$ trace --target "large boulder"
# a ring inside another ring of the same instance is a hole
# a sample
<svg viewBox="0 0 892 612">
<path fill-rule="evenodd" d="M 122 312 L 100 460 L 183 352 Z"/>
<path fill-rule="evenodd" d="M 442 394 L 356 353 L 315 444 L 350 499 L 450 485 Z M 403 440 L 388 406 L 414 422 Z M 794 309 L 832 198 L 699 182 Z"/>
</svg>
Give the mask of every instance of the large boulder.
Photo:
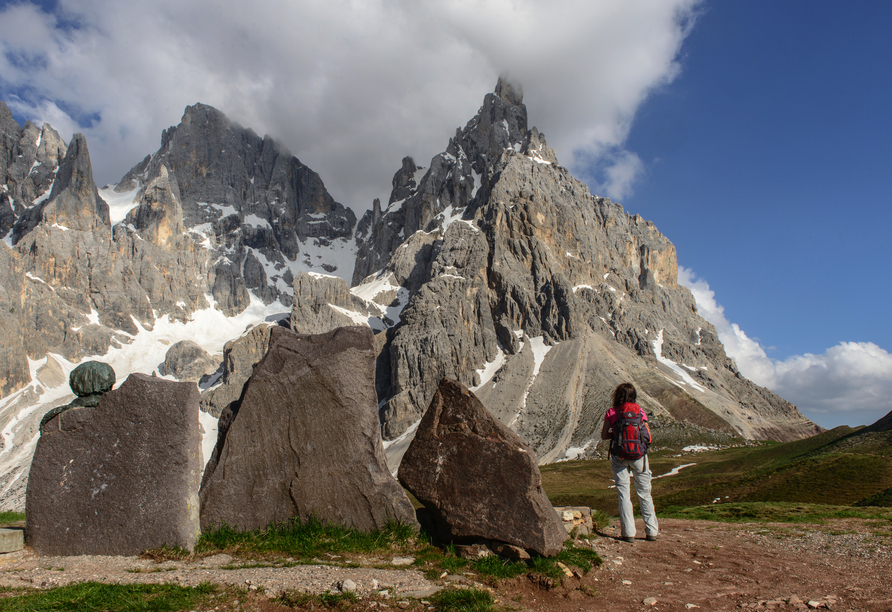
<svg viewBox="0 0 892 612">
<path fill-rule="evenodd" d="M 415 512 L 405 493 L 387 469 L 381 440 L 374 383 L 376 354 L 374 337 L 369 327 L 344 327 L 320 335 L 300 335 L 279 326 L 270 329 L 269 349 L 245 387 L 241 402 L 230 406 L 220 417 L 217 445 L 205 471 L 200 494 L 202 528 L 224 523 L 247 531 L 296 518 L 304 522 L 312 517 L 368 532 L 384 528 L 391 519 L 415 525 Z"/>
<path fill-rule="evenodd" d="M 507 543 L 548 556 L 557 555 L 568 535 L 542 488 L 540 475 L 535 454 L 518 436 L 489 414 L 483 405 L 466 387 L 455 381 L 444 378 L 420 424 L 414 439 L 403 458 L 398 475 L 400 481 L 431 513 L 438 537 L 446 542 L 481 538 Z"/>
<path fill-rule="evenodd" d="M 56 555 L 132 555 L 164 545 L 192 548 L 199 534 L 198 489 L 201 467 L 198 410 L 199 395 L 195 384 L 169 381 L 133 373 L 118 389 L 105 393 L 96 407 L 74 406 L 43 423 L 31 466 L 26 497 L 26 531 L 28 542 L 38 553 Z"/>
<path fill-rule="evenodd" d="M 165 359 L 160 368 L 160 374 L 165 375 L 171 375 L 178 380 L 185 381 L 198 382 L 204 377 L 213 373 L 219 368 L 220 360 L 212 356 L 199 345 L 191 340 L 184 340 L 174 344 L 166 353 Z"/>
</svg>

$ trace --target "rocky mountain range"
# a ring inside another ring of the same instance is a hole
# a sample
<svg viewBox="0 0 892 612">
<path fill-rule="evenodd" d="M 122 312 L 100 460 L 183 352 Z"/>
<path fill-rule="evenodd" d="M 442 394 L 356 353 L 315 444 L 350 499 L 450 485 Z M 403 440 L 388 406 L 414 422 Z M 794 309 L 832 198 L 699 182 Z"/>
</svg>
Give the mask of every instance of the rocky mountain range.
<svg viewBox="0 0 892 612">
<path fill-rule="evenodd" d="M 67 146 L 51 126 L 19 125 L 0 101 L 0 425 L 0 506 L 19 504 L 42 413 L 70 400 L 65 374 L 85 357 L 121 354 L 168 324 L 187 325 L 205 312 L 233 320 L 258 307 L 257 327 L 229 343 L 194 358 L 220 365 L 217 375 L 201 378 L 203 410 L 214 416 L 237 398 L 254 365 L 264 354 L 265 316 L 300 332 L 321 333 L 343 325 L 365 323 L 376 332 L 376 383 L 382 429 L 393 469 L 443 376 L 469 386 L 487 408 L 535 450 L 541 462 L 596 455 L 601 419 L 617 383 L 632 380 L 654 426 L 675 437 L 704 435 L 785 440 L 808 436 L 821 430 L 783 399 L 745 379 L 725 353 L 713 326 L 699 316 L 691 292 L 677 283 L 676 249 L 650 222 L 591 192 L 562 166 L 538 129 L 529 127 L 520 89 L 501 79 L 475 115 L 424 168 L 407 156 L 393 177 L 393 190 L 385 207 L 378 200 L 361 218 L 331 197 L 320 178 L 269 136 L 260 137 L 202 103 L 187 108 L 179 125 L 163 131 L 160 148 L 135 165 L 118 183 L 100 190 L 93 181 L 86 139 L 76 134 Z M 144 372 L 177 377 L 177 368 L 163 365 L 163 355 Z M 130 373 L 116 366 L 120 382 Z"/>
</svg>

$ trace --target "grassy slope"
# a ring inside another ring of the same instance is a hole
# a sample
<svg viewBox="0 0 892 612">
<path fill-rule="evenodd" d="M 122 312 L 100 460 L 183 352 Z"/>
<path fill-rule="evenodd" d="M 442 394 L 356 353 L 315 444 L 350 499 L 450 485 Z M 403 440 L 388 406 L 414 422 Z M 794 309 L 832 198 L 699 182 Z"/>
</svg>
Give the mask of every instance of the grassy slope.
<svg viewBox="0 0 892 612">
<path fill-rule="evenodd" d="M 651 457 L 651 469 L 656 477 L 680 465 L 696 463 L 675 475 L 653 480 L 653 497 L 658 510 L 671 506 L 698 506 L 721 502 L 790 502 L 850 506 L 867 499 L 879 505 L 888 505 L 892 486 L 892 432 L 872 433 L 841 427 L 807 439 L 785 443 L 766 443 L 756 447 L 743 447 L 679 457 L 672 451 L 656 452 Z M 543 485 L 554 505 L 587 505 L 612 515 L 616 515 L 616 499 L 608 461 L 573 461 L 542 467 Z"/>
</svg>

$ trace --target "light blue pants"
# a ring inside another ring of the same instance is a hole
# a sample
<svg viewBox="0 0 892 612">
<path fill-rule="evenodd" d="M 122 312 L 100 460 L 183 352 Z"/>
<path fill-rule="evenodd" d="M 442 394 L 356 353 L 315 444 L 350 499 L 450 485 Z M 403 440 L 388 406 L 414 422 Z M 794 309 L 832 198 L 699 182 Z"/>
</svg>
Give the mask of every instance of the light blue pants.
<svg viewBox="0 0 892 612">
<path fill-rule="evenodd" d="M 630 489 L 630 479 L 634 479 L 635 487 L 639 501 L 640 510 L 644 520 L 646 535 L 653 536 L 658 535 L 658 523 L 651 495 L 651 474 L 647 456 L 637 460 L 626 460 L 611 456 L 611 465 L 619 501 L 619 509 L 622 537 L 635 537 L 636 531 Z"/>
</svg>

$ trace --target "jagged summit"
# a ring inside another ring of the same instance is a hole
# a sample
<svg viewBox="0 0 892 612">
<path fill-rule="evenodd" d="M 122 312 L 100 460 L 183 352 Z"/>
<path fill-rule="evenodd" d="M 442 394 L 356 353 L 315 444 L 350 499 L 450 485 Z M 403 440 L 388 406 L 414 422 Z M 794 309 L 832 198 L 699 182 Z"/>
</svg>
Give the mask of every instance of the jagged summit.
<svg viewBox="0 0 892 612">
<path fill-rule="evenodd" d="M 271 139 L 237 125 L 215 108 L 200 103 L 186 108 L 181 122 L 163 132 L 159 149 L 134 166 L 115 187 L 95 189 L 85 140 L 78 135 L 67 146 L 50 126 L 19 125 L 0 103 L 0 331 L 0 426 L 14 424 L 0 451 L 0 501 L 21 499 L 30 457 L 18 451 L 32 447 L 43 405 L 65 400 L 65 372 L 87 356 L 125 353 L 146 340 L 160 324 L 184 323 L 212 311 L 229 322 L 258 311 L 305 333 L 365 322 L 377 333 L 376 383 L 382 427 L 394 462 L 444 376 L 471 388 L 493 414 L 530 444 L 542 462 L 596 455 L 601 421 L 610 393 L 618 382 L 633 381 L 654 425 L 666 439 L 702 436 L 793 439 L 820 431 L 788 402 L 743 378 L 726 355 L 714 328 L 698 315 L 690 291 L 678 285 L 675 247 L 653 224 L 590 191 L 563 167 L 541 133 L 529 124 L 520 86 L 503 76 L 475 114 L 424 168 L 406 156 L 395 173 L 386 207 L 377 200 L 361 220 L 329 195 L 320 177 Z M 262 331 L 254 330 L 227 356 L 222 385 L 204 392 L 201 405 L 210 413 L 238 399 L 255 361 L 265 350 Z M 169 345 L 198 336 L 159 340 L 135 368 L 158 373 Z M 218 355 L 222 342 L 205 350 Z"/>
<path fill-rule="evenodd" d="M 358 256 L 352 284 L 359 284 L 366 276 L 381 270 L 406 238 L 418 231 L 430 232 L 436 227 L 441 227 L 447 218 L 469 214 L 467 210 L 486 200 L 492 170 L 505 151 L 530 155 L 544 162 L 558 163 L 555 155 L 536 128 L 528 129 L 526 108 L 522 103 L 521 88 L 500 77 L 493 93 L 487 94 L 476 115 L 448 141 L 445 151 L 433 157 L 428 168 L 418 168 L 411 157 L 404 158 L 402 168 L 394 175 L 392 192 L 386 210 L 377 212 L 375 206 L 360 220 L 357 233 Z"/>
<path fill-rule="evenodd" d="M 355 292 L 382 282 L 403 291 L 398 323 L 387 330 L 378 368 L 382 426 L 386 437 L 393 440 L 411 432 L 443 376 L 455 379 L 474 389 L 490 410 L 529 443 L 544 462 L 594 453 L 611 390 L 620 382 L 634 381 L 653 420 L 684 438 L 688 426 L 724 436 L 789 439 L 820 431 L 789 403 L 742 378 L 725 354 L 714 327 L 697 315 L 691 292 L 677 284 L 676 248 L 649 222 L 604 198 L 595 197 L 563 167 L 541 133 L 529 126 L 519 87 L 502 78 L 472 119 L 450 139 L 444 152 L 434 156 L 426 170 L 407 157 L 394 177 L 388 208 L 374 207 L 359 224 Z M 291 324 L 310 324 L 294 311 Z M 302 293 L 314 294 L 304 283 Z"/>
<path fill-rule="evenodd" d="M 511 104 L 517 105 L 521 105 L 523 100 L 523 93 L 521 85 L 509 79 L 508 75 L 500 75 L 496 86 L 494 92 L 500 98 Z"/>
</svg>

